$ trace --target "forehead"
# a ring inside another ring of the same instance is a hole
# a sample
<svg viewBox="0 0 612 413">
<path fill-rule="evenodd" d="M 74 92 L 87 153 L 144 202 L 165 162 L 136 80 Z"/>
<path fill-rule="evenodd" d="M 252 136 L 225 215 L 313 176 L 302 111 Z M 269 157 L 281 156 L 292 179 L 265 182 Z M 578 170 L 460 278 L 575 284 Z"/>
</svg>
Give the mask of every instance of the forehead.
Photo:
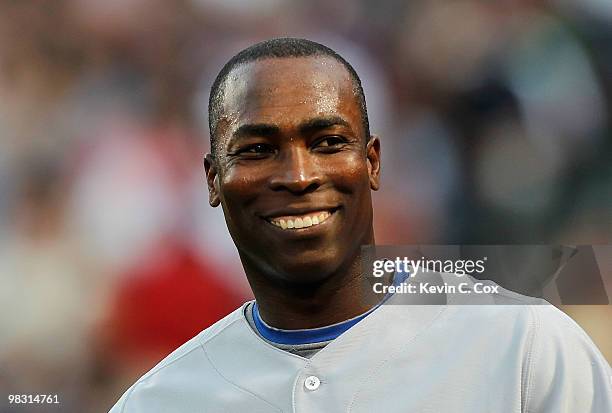
<svg viewBox="0 0 612 413">
<path fill-rule="evenodd" d="M 262 123 L 289 124 L 317 116 L 336 115 L 346 117 L 348 122 L 360 122 L 360 106 L 353 89 L 353 83 L 349 72 L 340 62 L 328 57 L 301 57 L 297 58 L 271 58 L 239 65 L 228 76 L 224 90 L 222 115 L 220 121 L 231 129 L 243 123 Z"/>
</svg>

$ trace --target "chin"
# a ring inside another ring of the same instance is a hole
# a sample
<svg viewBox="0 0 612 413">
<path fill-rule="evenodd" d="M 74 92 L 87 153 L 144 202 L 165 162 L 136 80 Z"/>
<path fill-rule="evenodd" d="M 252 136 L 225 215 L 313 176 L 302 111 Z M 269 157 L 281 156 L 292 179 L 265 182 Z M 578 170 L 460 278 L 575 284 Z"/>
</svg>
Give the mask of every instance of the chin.
<svg viewBox="0 0 612 413">
<path fill-rule="evenodd" d="M 281 266 L 275 265 L 276 276 L 286 282 L 298 284 L 307 284 L 318 283 L 326 279 L 338 270 L 340 264 L 337 260 L 323 259 L 317 259 L 305 260 L 295 257 L 293 261 Z"/>
</svg>

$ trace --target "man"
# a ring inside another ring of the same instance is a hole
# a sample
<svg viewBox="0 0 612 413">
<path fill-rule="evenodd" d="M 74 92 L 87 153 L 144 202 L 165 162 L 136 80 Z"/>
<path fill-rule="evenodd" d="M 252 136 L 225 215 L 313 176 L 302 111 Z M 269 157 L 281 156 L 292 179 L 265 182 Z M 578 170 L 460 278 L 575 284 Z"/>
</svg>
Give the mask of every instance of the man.
<svg viewBox="0 0 612 413">
<path fill-rule="evenodd" d="M 117 403 L 111 412 L 415 412 L 612 412 L 609 366 L 585 334 L 572 321 L 550 306 L 496 306 L 394 305 L 375 305 L 361 270 L 361 245 L 373 245 L 371 191 L 379 189 L 380 139 L 370 134 L 363 91 L 357 74 L 345 60 L 325 46 L 303 39 L 275 39 L 254 45 L 230 59 L 212 86 L 209 109 L 212 154 L 206 156 L 205 165 L 211 206 L 222 206 L 227 225 L 256 298 L 186 343 L 135 383 Z M 506 295 L 508 301 L 519 299 Z"/>
</svg>

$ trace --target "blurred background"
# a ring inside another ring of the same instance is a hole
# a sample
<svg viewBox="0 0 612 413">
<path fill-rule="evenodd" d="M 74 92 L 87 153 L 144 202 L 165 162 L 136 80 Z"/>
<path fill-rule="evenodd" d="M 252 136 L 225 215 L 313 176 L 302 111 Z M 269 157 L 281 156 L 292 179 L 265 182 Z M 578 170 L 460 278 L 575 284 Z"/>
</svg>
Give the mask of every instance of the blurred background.
<svg viewBox="0 0 612 413">
<path fill-rule="evenodd" d="M 612 2 L 601 0 L 417 0 L 413 1 L 165 0 L 5 0 L 0 2 L 0 366 L 1 412 L 42 411 L 40 406 L 6 406 L 7 393 L 57 393 L 65 412 L 106 412 L 128 385 L 178 345 L 252 297 L 220 211 L 208 206 L 202 159 L 208 148 L 207 102 L 210 85 L 223 64 L 240 49 L 266 38 L 285 36 L 306 37 L 334 48 L 355 66 L 364 83 L 372 130 L 381 136 L 383 157 L 382 190 L 375 194 L 376 235 L 378 244 L 520 243 L 609 244 L 612 237 Z M 611 306 L 564 307 L 593 338 L 608 359 L 612 360 Z M 612 262 L 600 270 L 610 275 Z"/>
</svg>

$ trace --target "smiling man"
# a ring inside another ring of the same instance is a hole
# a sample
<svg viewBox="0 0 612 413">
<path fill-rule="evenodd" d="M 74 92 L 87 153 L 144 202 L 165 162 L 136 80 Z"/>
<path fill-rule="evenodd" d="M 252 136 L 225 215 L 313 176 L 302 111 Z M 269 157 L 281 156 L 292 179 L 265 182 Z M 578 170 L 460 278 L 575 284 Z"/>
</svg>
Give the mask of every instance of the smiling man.
<svg viewBox="0 0 612 413">
<path fill-rule="evenodd" d="M 354 299 L 361 284 L 360 249 L 363 244 L 373 244 L 371 190 L 379 187 L 379 138 L 370 136 L 363 93 L 359 79 L 350 66 L 335 54 L 325 55 L 312 43 L 284 40 L 261 45 L 236 57 L 219 75 L 211 93 L 210 114 L 212 154 L 205 159 L 211 206 L 222 205 L 228 227 L 236 245 L 262 317 L 278 328 L 303 328 L 318 327 L 342 321 L 367 311 L 362 301 Z M 256 58 L 273 46 L 284 53 L 298 55 L 288 58 Z"/>
<path fill-rule="evenodd" d="M 134 384 L 113 408 L 112 412 L 487 412 L 611 412 L 610 367 L 584 333 L 572 321 L 550 306 L 490 306 L 394 305 L 395 295 L 379 306 L 361 271 L 361 246 L 374 244 L 371 191 L 379 188 L 380 140 L 370 134 L 364 94 L 356 72 L 344 59 L 325 46 L 304 39 L 274 39 L 251 46 L 233 57 L 220 72 L 211 90 L 209 113 L 212 152 L 204 158 L 211 207 L 220 206 L 257 301 L 249 302 L 179 348 Z M 504 291 L 498 295 L 512 303 L 522 298 Z"/>
</svg>

